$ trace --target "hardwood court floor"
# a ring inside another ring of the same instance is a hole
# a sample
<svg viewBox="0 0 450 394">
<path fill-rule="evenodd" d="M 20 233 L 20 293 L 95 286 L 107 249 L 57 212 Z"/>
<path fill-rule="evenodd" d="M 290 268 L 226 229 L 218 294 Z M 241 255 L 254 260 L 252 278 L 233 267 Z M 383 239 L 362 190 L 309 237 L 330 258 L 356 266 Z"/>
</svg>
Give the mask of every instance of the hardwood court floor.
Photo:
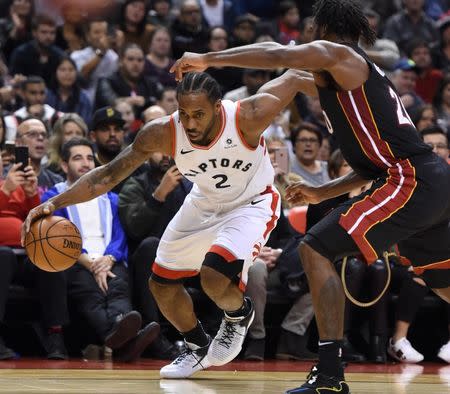
<svg viewBox="0 0 450 394">
<path fill-rule="evenodd" d="M 310 364 L 301 362 L 275 362 L 269 361 L 264 363 L 236 362 L 220 368 L 212 368 L 198 373 L 195 379 L 183 380 L 160 380 L 158 370 L 164 363 L 152 360 L 146 360 L 133 364 L 108 363 L 75 361 L 57 362 L 38 360 L 20 360 L 9 362 L 0 362 L 0 393 L 53 393 L 76 394 L 94 393 L 123 394 L 235 394 L 239 393 L 268 394 L 282 393 L 287 389 L 297 386 L 305 377 Z M 450 366 L 442 364 L 429 364 L 408 366 L 395 364 L 379 365 L 367 364 L 347 367 L 347 380 L 350 384 L 352 394 L 450 394 Z"/>
</svg>

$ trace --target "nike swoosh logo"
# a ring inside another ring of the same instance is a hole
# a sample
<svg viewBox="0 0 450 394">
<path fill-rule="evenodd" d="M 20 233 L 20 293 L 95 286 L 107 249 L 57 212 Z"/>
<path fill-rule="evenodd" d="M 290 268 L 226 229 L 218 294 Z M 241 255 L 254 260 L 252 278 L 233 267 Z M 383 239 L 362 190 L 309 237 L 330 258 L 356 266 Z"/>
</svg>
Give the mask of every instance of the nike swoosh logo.
<svg viewBox="0 0 450 394">
<path fill-rule="evenodd" d="M 186 151 L 182 149 L 180 152 L 182 154 L 187 154 L 192 152 L 195 150 L 188 150 Z"/>
<path fill-rule="evenodd" d="M 255 201 L 251 201 L 251 205 L 255 205 L 265 200 L 263 199 Z"/>
</svg>

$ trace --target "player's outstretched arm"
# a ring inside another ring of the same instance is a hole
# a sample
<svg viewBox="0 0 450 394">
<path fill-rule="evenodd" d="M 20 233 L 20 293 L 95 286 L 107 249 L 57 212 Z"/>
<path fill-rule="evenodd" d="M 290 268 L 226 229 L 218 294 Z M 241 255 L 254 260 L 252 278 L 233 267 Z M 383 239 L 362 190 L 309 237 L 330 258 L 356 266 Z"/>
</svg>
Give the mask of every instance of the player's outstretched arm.
<svg viewBox="0 0 450 394">
<path fill-rule="evenodd" d="M 180 80 L 183 74 L 190 71 L 202 71 L 209 67 L 221 67 L 230 66 L 246 68 L 264 69 L 287 68 L 317 72 L 328 71 L 344 90 L 350 90 L 359 86 L 367 79 L 368 68 L 365 60 L 348 46 L 322 40 L 296 46 L 290 45 L 283 45 L 275 43 L 259 43 L 238 47 L 216 52 L 209 52 L 205 54 L 198 54 L 187 52 L 175 63 L 172 69 L 176 73 L 176 78 Z"/>
<path fill-rule="evenodd" d="M 259 137 L 268 126 L 272 123 L 274 119 L 294 98 L 298 92 L 303 92 L 309 95 L 316 96 L 318 93 L 311 73 L 292 69 L 285 72 L 283 75 L 268 82 L 261 87 L 256 94 L 241 101 L 238 121 L 240 129 L 250 146 L 256 146 L 259 142 Z"/>
<path fill-rule="evenodd" d="M 172 143 L 170 129 L 170 117 L 165 117 L 149 123 L 140 131 L 133 144 L 124 149 L 116 158 L 109 163 L 100 167 L 96 168 L 83 176 L 69 188 L 64 192 L 52 198 L 31 210 L 23 224 L 21 238 L 23 244 L 26 234 L 29 230 L 32 222 L 41 217 L 52 214 L 55 210 L 90 200 L 107 192 L 124 179 L 130 175 L 141 165 L 147 160 L 150 154 L 154 152 L 162 152 L 169 155 L 172 154 Z"/>
</svg>

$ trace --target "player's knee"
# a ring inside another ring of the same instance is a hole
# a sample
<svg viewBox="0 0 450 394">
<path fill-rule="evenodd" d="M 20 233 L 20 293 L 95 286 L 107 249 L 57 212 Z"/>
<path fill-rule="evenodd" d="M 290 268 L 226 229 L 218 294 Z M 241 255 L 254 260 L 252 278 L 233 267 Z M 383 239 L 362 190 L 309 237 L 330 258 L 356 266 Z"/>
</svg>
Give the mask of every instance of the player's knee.
<svg viewBox="0 0 450 394">
<path fill-rule="evenodd" d="M 212 298 L 221 296 L 229 284 L 230 280 L 222 274 L 214 269 L 208 266 L 203 266 L 200 273 L 200 278 L 202 287 L 206 294 Z"/>
</svg>

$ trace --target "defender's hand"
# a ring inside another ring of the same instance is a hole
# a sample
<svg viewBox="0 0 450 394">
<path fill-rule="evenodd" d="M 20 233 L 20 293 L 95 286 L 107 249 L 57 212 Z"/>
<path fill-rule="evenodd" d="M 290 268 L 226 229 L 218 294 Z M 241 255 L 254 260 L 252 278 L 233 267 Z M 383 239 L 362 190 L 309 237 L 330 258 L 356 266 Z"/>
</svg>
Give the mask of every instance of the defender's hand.
<svg viewBox="0 0 450 394">
<path fill-rule="evenodd" d="M 25 247 L 25 239 L 26 235 L 30 230 L 31 224 L 38 219 L 42 217 L 51 215 L 55 211 L 55 207 L 53 203 L 49 202 L 46 202 L 32 209 L 29 213 L 22 226 L 21 235 L 21 245 Z"/>
<path fill-rule="evenodd" d="M 319 203 L 324 200 L 325 200 L 322 189 L 319 187 L 313 186 L 303 181 L 299 181 L 287 187 L 286 192 L 286 199 L 293 205 L 298 205 L 315 204 Z"/>
<path fill-rule="evenodd" d="M 205 70 L 208 66 L 205 60 L 204 54 L 198 54 L 190 52 L 185 52 L 183 56 L 174 63 L 170 70 L 171 73 L 175 73 L 175 78 L 177 81 L 181 81 L 184 73 L 191 72 L 201 72 Z"/>
</svg>

